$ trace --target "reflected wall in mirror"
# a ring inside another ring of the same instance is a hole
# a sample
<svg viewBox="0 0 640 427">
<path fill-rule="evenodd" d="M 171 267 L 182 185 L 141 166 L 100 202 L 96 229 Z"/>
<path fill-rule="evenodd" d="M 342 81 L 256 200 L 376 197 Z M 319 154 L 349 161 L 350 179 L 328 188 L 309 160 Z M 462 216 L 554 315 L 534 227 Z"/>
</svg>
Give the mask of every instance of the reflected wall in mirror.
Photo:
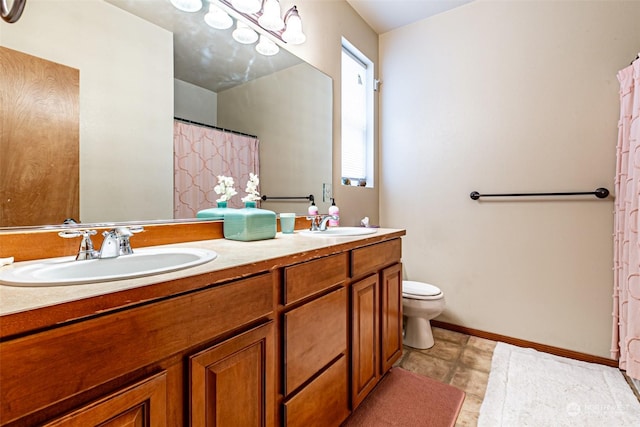
<svg viewBox="0 0 640 427">
<path fill-rule="evenodd" d="M 332 82 L 330 78 L 282 49 L 278 55 L 286 58 L 284 69 L 276 69 L 276 60 L 259 56 L 254 47 L 229 42 L 231 30 L 215 30 L 206 26 L 203 19 L 208 4 L 198 13 L 186 14 L 173 8 L 168 0 L 127 1 L 73 0 L 62 2 L 30 0 L 18 25 L 2 25 L 1 45 L 80 70 L 80 221 L 85 223 L 166 220 L 173 220 L 173 117 L 178 116 L 258 136 L 261 142 L 260 163 L 261 193 L 273 196 L 291 196 L 314 194 L 321 200 L 322 183 L 331 183 Z M 155 10 L 169 18 L 164 24 L 151 22 L 122 9 L 133 3 Z M 277 211 L 306 212 L 306 203 L 265 203 L 263 207 Z M 197 53 L 198 63 L 183 59 L 186 49 Z M 224 64 L 226 77 L 213 69 Z M 232 47 L 222 54 L 224 44 Z M 253 66 L 265 62 L 267 67 Z M 231 64 L 240 66 L 232 71 Z M 186 18 L 191 24 L 181 24 Z"/>
</svg>

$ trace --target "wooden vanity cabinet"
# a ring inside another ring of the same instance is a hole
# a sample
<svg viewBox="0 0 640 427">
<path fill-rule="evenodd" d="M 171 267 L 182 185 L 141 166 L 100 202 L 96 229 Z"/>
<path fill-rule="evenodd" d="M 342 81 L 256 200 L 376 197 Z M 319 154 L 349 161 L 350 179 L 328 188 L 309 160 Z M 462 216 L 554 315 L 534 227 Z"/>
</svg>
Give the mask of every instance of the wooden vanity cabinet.
<svg viewBox="0 0 640 427">
<path fill-rule="evenodd" d="M 227 406 L 230 400 L 238 399 L 244 402 L 263 403 L 253 410 L 256 423 L 244 426 L 273 426 L 274 360 L 272 325 L 274 306 L 274 275 L 270 272 L 123 310 L 0 343 L 0 373 L 0 425 L 40 425 L 62 416 L 54 425 L 100 426 L 106 420 L 120 420 L 116 425 L 159 425 L 180 426 L 188 424 L 189 407 L 196 408 L 198 414 L 215 412 L 224 416 L 215 426 L 232 426 L 237 414 Z M 246 394 L 200 404 L 201 395 L 210 393 L 215 386 L 230 387 L 230 391 Z M 194 383 L 188 387 L 189 362 L 193 364 Z M 202 374 L 207 375 L 207 381 L 201 381 Z M 240 300 L 243 304 L 229 304 Z M 234 382 L 241 375 L 242 381 Z"/>
<path fill-rule="evenodd" d="M 361 241 L 313 259 L 279 265 L 267 271 L 247 271 L 251 276 L 92 316 L 0 342 L 0 426 L 124 426 L 307 427 L 339 427 L 402 354 L 401 239 L 396 237 L 362 245 Z"/>
<path fill-rule="evenodd" d="M 402 271 L 400 262 L 401 256 L 401 239 L 397 239 L 352 250 L 351 275 L 354 281 L 351 285 L 352 300 L 351 313 L 352 318 L 351 351 L 352 386 L 351 391 L 352 409 L 356 408 L 371 391 L 382 377 L 402 355 Z"/>
</svg>

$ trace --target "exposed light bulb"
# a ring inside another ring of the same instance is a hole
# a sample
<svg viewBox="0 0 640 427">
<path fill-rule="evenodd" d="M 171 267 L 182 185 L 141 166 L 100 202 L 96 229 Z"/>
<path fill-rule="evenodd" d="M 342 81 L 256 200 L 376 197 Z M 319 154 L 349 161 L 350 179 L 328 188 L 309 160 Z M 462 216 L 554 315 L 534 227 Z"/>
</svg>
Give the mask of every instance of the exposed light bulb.
<svg viewBox="0 0 640 427">
<path fill-rule="evenodd" d="M 233 19 L 225 12 L 220 8 L 213 4 L 209 4 L 209 12 L 205 15 L 204 19 L 207 24 L 212 27 L 218 29 L 226 29 L 230 28 L 233 24 Z"/>
<path fill-rule="evenodd" d="M 187 12 L 195 12 L 199 11 L 202 7 L 202 0 L 170 0 L 171 4 L 178 9 Z"/>
<path fill-rule="evenodd" d="M 262 15 L 258 19 L 259 24 L 264 28 L 271 31 L 278 31 L 284 28 L 284 22 L 281 17 L 281 12 L 280 5 L 278 0 L 265 0 L 263 6 L 263 11 Z"/>
<path fill-rule="evenodd" d="M 252 44 L 258 40 L 258 34 L 246 24 L 240 21 L 237 21 L 236 28 L 232 33 L 232 37 L 238 42 L 244 44 Z"/>
<path fill-rule="evenodd" d="M 287 13 L 285 16 L 285 22 L 286 28 L 282 35 L 283 40 L 288 43 L 296 45 L 297 44 L 301 44 L 306 41 L 306 37 L 302 31 L 302 22 L 297 10 L 296 6 L 293 6 Z"/>
<path fill-rule="evenodd" d="M 260 35 L 260 40 L 256 47 L 256 51 L 263 55 L 268 56 L 273 56 L 279 52 L 279 48 L 274 42 L 264 35 Z"/>
</svg>

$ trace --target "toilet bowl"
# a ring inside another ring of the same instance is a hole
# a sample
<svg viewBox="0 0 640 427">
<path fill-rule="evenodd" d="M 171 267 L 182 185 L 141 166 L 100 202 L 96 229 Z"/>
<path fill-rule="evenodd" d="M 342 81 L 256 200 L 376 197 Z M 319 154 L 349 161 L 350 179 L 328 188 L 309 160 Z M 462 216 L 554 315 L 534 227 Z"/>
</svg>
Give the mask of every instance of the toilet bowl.
<svg viewBox="0 0 640 427">
<path fill-rule="evenodd" d="M 432 347 L 434 343 L 430 320 L 441 314 L 445 306 L 445 302 L 444 295 L 440 289 L 433 285 L 425 283 L 405 280 L 403 283 L 403 315 L 406 317 L 405 322 L 403 343 L 408 346 L 419 349 L 426 349 Z"/>
</svg>

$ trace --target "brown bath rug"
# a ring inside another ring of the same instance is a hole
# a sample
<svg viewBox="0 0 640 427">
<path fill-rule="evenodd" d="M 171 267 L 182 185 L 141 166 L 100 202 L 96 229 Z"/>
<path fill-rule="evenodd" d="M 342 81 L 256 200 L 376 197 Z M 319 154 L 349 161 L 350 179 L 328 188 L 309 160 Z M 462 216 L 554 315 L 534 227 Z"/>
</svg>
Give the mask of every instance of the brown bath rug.
<svg viewBox="0 0 640 427">
<path fill-rule="evenodd" d="M 410 427 L 453 427 L 455 423 L 465 397 L 464 392 L 450 385 L 395 367 L 385 376 L 372 392 L 343 424 L 342 427 L 383 427 L 387 426 Z"/>
</svg>

